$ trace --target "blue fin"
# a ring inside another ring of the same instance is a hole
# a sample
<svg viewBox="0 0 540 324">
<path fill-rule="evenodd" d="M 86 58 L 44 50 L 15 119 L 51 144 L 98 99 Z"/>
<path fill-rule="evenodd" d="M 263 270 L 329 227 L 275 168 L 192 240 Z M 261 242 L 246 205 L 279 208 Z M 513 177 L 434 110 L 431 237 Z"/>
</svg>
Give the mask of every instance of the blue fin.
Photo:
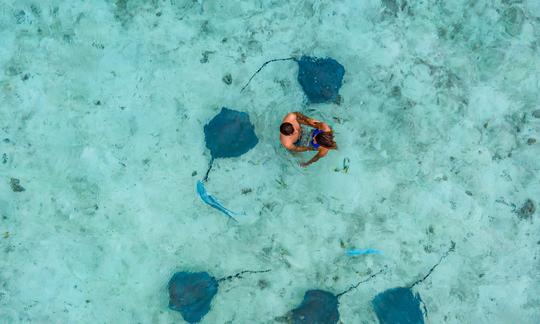
<svg viewBox="0 0 540 324">
<path fill-rule="evenodd" d="M 203 182 L 199 181 L 197 181 L 197 186 L 196 184 L 197 192 L 198 194 L 203 201 L 204 202 L 214 208 L 220 211 L 230 218 L 234 220 L 234 221 L 238 221 L 233 217 L 238 214 L 226 208 L 214 197 L 208 194 L 204 186 Z"/>
<path fill-rule="evenodd" d="M 356 256 L 360 255 L 377 254 L 382 254 L 382 251 L 374 249 L 351 249 L 346 252 L 347 256 Z"/>
</svg>

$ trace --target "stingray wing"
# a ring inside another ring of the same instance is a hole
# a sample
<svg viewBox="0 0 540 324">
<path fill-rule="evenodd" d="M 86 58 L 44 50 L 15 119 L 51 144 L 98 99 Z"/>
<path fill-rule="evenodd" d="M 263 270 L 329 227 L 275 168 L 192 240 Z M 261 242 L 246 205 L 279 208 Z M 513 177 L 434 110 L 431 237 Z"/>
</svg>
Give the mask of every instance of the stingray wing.
<svg viewBox="0 0 540 324">
<path fill-rule="evenodd" d="M 237 157 L 251 150 L 258 143 L 258 139 L 254 131 L 254 126 L 251 122 L 247 113 L 234 110 L 223 107 L 219 114 L 214 117 L 204 128 L 206 146 L 210 151 L 213 158 L 222 158 Z"/>
</svg>

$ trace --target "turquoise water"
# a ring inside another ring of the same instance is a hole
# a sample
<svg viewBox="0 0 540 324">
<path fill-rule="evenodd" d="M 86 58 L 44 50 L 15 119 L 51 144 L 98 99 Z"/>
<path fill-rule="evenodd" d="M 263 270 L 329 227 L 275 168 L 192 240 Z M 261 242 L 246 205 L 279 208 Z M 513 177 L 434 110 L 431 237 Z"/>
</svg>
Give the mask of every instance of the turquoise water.
<svg viewBox="0 0 540 324">
<path fill-rule="evenodd" d="M 379 323 L 371 300 L 388 289 L 411 286 L 421 297 L 425 323 L 540 323 L 540 231 L 538 205 L 540 201 L 540 2 L 536 0 L 420 1 L 389 0 L 295 1 L 212 1 L 174 0 L 60 1 L 0 0 L 0 254 L 0 323 L 183 323 L 180 313 L 168 309 L 167 281 L 178 271 L 207 271 L 218 279 L 246 270 L 271 270 L 222 283 L 201 323 L 278 323 L 301 302 L 306 290 L 319 289 L 339 294 L 360 281 L 364 281 L 338 299 L 341 323 Z M 241 157 L 216 160 L 206 189 L 228 208 L 241 213 L 236 224 L 199 200 L 194 184 L 204 176 L 211 156 L 205 146 L 203 128 L 224 106 L 248 113 L 260 143 Z M 240 89 L 265 60 L 303 55 L 334 58 L 346 68 L 340 103 L 308 105 L 296 78 L 299 67 L 293 62 L 275 62 L 265 67 L 242 93 Z M 311 155 L 289 153 L 280 146 L 278 128 L 284 114 L 296 110 L 331 124 L 340 148 L 304 170 L 297 165 Z M 378 249 L 384 253 L 347 257 L 347 249 Z M 222 80 L 230 73 L 231 85 Z"/>
</svg>

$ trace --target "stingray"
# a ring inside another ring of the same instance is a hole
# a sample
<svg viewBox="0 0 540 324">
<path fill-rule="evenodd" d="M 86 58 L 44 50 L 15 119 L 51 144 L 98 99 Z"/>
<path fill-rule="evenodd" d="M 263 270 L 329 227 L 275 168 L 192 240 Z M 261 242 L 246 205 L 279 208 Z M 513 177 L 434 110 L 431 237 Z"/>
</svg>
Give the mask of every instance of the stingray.
<svg viewBox="0 0 540 324">
<path fill-rule="evenodd" d="M 271 62 L 280 61 L 293 60 L 297 62 L 299 67 L 297 78 L 307 98 L 309 103 L 325 103 L 332 102 L 339 103 L 341 99 L 339 93 L 345 72 L 344 67 L 338 62 L 332 58 L 320 58 L 303 56 L 299 59 L 295 58 L 276 59 L 265 62 L 252 76 L 247 83 L 241 90 L 242 91 L 247 87 L 256 74 L 260 72 L 264 66 Z"/>
<path fill-rule="evenodd" d="M 443 253 L 438 262 L 431 267 L 427 274 L 407 287 L 400 287 L 389 289 L 375 296 L 372 300 L 372 305 L 380 324 L 393 324 L 397 323 L 412 324 L 424 324 L 424 314 L 427 318 L 427 308 L 418 293 L 413 294 L 412 290 L 415 286 L 420 284 L 428 278 L 436 268 L 455 248 L 455 242 L 452 241 L 447 251 Z M 424 309 L 423 313 L 420 307 L 421 302 Z"/>
<path fill-rule="evenodd" d="M 209 123 L 204 126 L 204 130 L 206 146 L 210 151 L 211 155 L 209 166 L 203 181 L 207 181 L 209 173 L 212 167 L 214 160 L 218 158 L 227 158 L 238 157 L 244 154 L 257 145 L 258 139 L 254 131 L 254 127 L 247 113 L 234 110 L 223 107 L 219 114 L 216 115 Z"/>
<path fill-rule="evenodd" d="M 233 275 L 227 276 L 220 279 L 216 279 L 207 272 L 178 272 L 173 275 L 168 284 L 169 300 L 169 308 L 180 313 L 183 319 L 189 323 L 197 323 L 210 311 L 211 303 L 219 288 L 219 284 L 224 281 L 231 280 L 235 278 L 241 278 L 244 273 L 261 273 L 270 271 L 271 270 L 255 271 L 246 270 Z"/>
<path fill-rule="evenodd" d="M 216 209 L 222 212 L 230 218 L 236 221 L 234 217 L 235 213 L 226 208 L 214 197 L 207 192 L 203 182 L 207 181 L 215 159 L 220 158 L 230 158 L 240 156 L 252 149 L 258 143 L 258 139 L 254 131 L 254 127 L 251 123 L 247 113 L 234 110 L 223 107 L 221 111 L 204 126 L 204 130 L 206 147 L 210 150 L 211 158 L 208 169 L 202 182 L 197 181 L 197 192 L 202 200 L 207 204 Z"/>
<path fill-rule="evenodd" d="M 375 312 L 380 324 L 393 324 L 397 323 L 410 324 L 424 324 L 423 314 L 420 308 L 420 304 L 422 301 L 418 293 L 414 294 L 411 289 L 412 288 L 404 287 L 395 288 L 389 289 L 377 295 L 373 298 L 372 303 Z"/>
<path fill-rule="evenodd" d="M 275 318 L 279 321 L 295 324 L 334 324 L 338 323 L 340 316 L 338 308 L 339 306 L 339 298 L 351 291 L 355 289 L 361 284 L 367 282 L 376 276 L 386 271 L 386 268 L 371 275 L 366 279 L 361 281 L 342 292 L 337 294 L 330 292 L 318 289 L 309 290 L 305 292 L 303 299 L 299 306 L 292 310 L 286 316 Z"/>
<path fill-rule="evenodd" d="M 217 280 L 206 272 L 198 272 L 194 273 L 186 272 L 178 272 L 173 275 L 168 284 L 169 296 L 169 308 L 176 311 L 180 312 L 184 320 L 190 323 L 197 323 L 209 312 L 212 299 L 217 293 L 219 284 Z"/>
<path fill-rule="evenodd" d="M 335 324 L 339 322 L 338 299 L 333 293 L 322 290 L 309 290 L 305 293 L 301 304 L 296 308 L 291 311 L 292 323 L 297 324 L 305 323 L 314 324 Z"/>
</svg>

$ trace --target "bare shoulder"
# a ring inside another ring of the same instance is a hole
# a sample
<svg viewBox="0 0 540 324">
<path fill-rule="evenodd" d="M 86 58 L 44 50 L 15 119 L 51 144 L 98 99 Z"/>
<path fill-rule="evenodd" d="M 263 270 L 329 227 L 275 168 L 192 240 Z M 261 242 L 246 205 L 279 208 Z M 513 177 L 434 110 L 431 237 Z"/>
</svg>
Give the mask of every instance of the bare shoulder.
<svg viewBox="0 0 540 324">
<path fill-rule="evenodd" d="M 322 122 L 320 123 L 318 128 L 326 132 L 329 132 L 333 130 L 330 127 L 327 123 Z"/>
<path fill-rule="evenodd" d="M 294 113 L 289 113 L 283 118 L 283 122 L 288 122 L 296 120 L 296 114 Z"/>
<path fill-rule="evenodd" d="M 297 147 L 293 144 L 288 145 L 284 146 L 287 150 L 292 151 L 294 151 L 296 148 Z"/>
</svg>

